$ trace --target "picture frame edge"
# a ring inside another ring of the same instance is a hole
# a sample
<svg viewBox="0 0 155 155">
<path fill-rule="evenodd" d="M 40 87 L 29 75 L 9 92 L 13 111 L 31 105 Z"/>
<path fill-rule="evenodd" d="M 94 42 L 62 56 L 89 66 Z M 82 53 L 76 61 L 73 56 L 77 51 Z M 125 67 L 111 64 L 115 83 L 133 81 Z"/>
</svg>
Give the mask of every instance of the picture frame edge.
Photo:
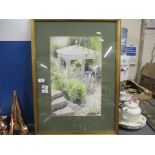
<svg viewBox="0 0 155 155">
<path fill-rule="evenodd" d="M 120 81 L 120 53 L 119 55 L 120 49 L 120 37 L 121 33 L 120 32 L 121 24 L 121 20 L 119 19 L 32 19 L 31 24 L 31 42 L 32 40 L 31 48 L 31 52 L 32 70 L 32 78 L 33 94 L 33 98 L 34 116 L 34 120 L 35 134 L 42 135 L 49 135 L 47 134 L 56 135 L 99 135 L 110 134 L 114 135 L 119 133 L 119 99 Z M 35 32 L 35 28 L 36 22 L 116 22 L 116 51 L 115 58 L 116 62 L 115 69 L 116 74 L 115 77 L 115 90 L 116 92 L 114 102 L 115 100 L 114 109 L 114 125 L 113 129 L 115 130 L 96 131 L 65 131 L 61 132 L 47 131 L 43 131 L 45 132 L 38 131 L 38 112 L 37 95 L 38 97 L 37 88 L 37 78 L 36 61 L 36 57 Z"/>
</svg>

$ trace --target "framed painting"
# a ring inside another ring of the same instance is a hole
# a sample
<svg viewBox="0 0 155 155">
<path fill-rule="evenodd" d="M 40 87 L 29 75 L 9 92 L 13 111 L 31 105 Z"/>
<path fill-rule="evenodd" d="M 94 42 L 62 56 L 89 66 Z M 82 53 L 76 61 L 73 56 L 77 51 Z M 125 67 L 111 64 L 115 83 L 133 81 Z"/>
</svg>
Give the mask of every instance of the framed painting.
<svg viewBox="0 0 155 155">
<path fill-rule="evenodd" d="M 66 19 L 60 20 L 53 19 L 55 20 L 32 20 L 32 64 L 33 86 L 34 114 L 35 130 L 36 134 L 118 134 L 118 113 L 119 89 L 120 57 L 119 59 L 120 51 L 120 20 L 99 20 L 91 19 L 87 20 L 81 19 L 76 20 Z"/>
</svg>

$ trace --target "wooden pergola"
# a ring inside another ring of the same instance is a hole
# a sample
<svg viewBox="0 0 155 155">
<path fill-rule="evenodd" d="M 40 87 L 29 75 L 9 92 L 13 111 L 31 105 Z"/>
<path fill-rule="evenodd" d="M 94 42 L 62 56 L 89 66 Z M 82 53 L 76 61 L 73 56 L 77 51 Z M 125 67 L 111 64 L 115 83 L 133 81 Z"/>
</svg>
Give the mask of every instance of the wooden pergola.
<svg viewBox="0 0 155 155">
<path fill-rule="evenodd" d="M 95 59 L 95 51 L 91 49 L 89 49 L 85 47 L 83 47 L 79 45 L 75 45 L 71 46 L 59 49 L 56 50 L 58 57 L 58 69 L 60 73 L 62 68 L 61 61 L 62 58 L 66 63 L 66 70 L 67 75 L 68 79 L 70 76 L 70 68 L 71 60 L 82 60 L 91 59 Z M 84 68 L 84 64 L 85 65 L 84 63 L 82 68 Z"/>
</svg>

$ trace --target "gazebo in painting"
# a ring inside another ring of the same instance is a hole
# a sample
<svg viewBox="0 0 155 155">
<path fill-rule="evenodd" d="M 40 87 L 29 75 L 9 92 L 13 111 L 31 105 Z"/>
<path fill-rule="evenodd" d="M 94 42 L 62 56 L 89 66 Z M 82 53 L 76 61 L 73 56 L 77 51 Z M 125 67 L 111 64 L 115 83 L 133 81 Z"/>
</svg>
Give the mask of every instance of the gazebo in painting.
<svg viewBox="0 0 155 155">
<path fill-rule="evenodd" d="M 83 47 L 79 45 L 74 45 L 72 46 L 71 46 L 59 49 L 56 50 L 58 58 L 58 69 L 60 73 L 62 69 L 62 67 L 61 60 L 63 59 L 66 63 L 66 74 L 69 79 L 70 77 L 70 69 L 71 61 L 74 60 L 82 60 L 91 59 L 95 59 L 95 51 L 91 49 L 89 49 L 85 47 Z M 83 72 L 84 72 L 85 60 L 82 67 L 83 68 Z"/>
</svg>

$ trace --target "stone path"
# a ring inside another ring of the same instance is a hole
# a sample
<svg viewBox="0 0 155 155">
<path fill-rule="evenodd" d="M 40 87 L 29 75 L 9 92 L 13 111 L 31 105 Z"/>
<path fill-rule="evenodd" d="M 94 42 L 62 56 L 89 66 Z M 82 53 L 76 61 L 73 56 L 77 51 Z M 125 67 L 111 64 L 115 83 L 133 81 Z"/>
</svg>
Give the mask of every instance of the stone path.
<svg viewBox="0 0 155 155">
<path fill-rule="evenodd" d="M 62 96 L 60 97 L 59 97 L 53 100 L 52 102 L 51 111 L 54 112 L 55 111 L 66 107 L 68 103 L 67 103 L 66 99 Z"/>
<path fill-rule="evenodd" d="M 56 115 L 61 116 L 73 116 L 74 115 L 74 111 L 68 106 L 66 106 L 66 107 L 61 109 L 54 112 L 52 112 Z"/>
<path fill-rule="evenodd" d="M 101 87 L 100 83 L 97 83 L 96 85 L 95 83 L 94 90 L 93 92 L 88 94 L 85 99 L 81 105 L 81 108 L 77 109 L 79 108 L 75 108 L 78 110 L 75 111 L 75 115 L 78 116 L 100 116 L 101 114 Z"/>
<path fill-rule="evenodd" d="M 52 90 L 52 99 L 56 99 L 62 96 L 62 92 L 58 90 Z"/>
<path fill-rule="evenodd" d="M 74 111 L 68 106 L 68 101 L 62 96 L 62 92 L 58 90 L 52 90 L 52 96 L 53 102 L 52 100 L 51 107 L 52 115 L 57 116 L 70 116 L 74 115 Z"/>
</svg>

